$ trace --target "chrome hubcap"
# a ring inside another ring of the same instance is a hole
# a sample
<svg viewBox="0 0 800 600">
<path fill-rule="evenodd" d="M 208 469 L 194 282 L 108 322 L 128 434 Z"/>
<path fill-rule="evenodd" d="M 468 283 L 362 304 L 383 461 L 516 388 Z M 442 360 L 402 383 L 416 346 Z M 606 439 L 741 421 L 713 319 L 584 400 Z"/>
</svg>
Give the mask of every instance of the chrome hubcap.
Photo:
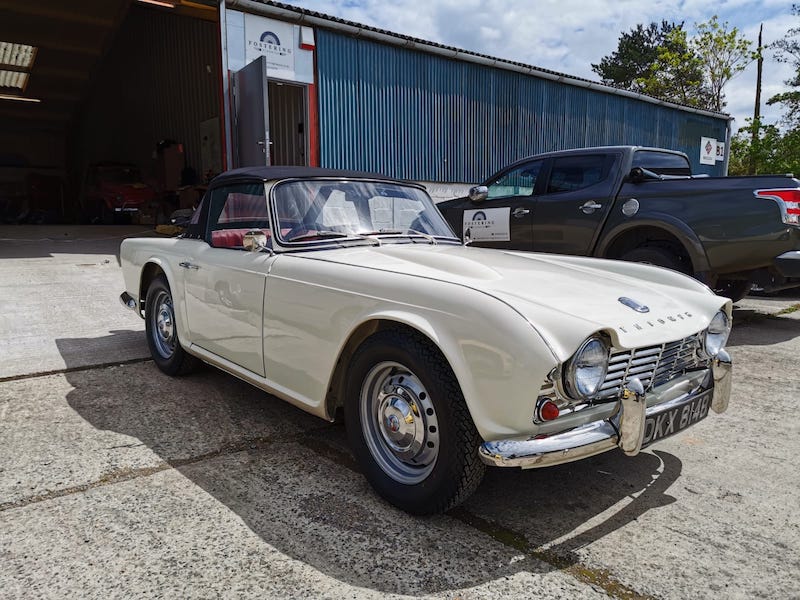
<svg viewBox="0 0 800 600">
<path fill-rule="evenodd" d="M 174 313 L 171 297 L 169 293 L 163 291 L 158 294 L 153 304 L 154 308 L 152 318 L 152 337 L 159 354 L 164 358 L 170 358 L 174 352 L 177 339 L 175 334 L 174 317 Z"/>
<path fill-rule="evenodd" d="M 407 484 L 419 483 L 428 476 L 435 465 L 439 450 L 439 430 L 435 409 L 427 392 L 420 380 L 409 370 L 399 363 L 385 362 L 377 365 L 368 373 L 361 390 L 361 419 L 363 434 L 372 455 L 384 472 L 397 481 Z"/>
</svg>

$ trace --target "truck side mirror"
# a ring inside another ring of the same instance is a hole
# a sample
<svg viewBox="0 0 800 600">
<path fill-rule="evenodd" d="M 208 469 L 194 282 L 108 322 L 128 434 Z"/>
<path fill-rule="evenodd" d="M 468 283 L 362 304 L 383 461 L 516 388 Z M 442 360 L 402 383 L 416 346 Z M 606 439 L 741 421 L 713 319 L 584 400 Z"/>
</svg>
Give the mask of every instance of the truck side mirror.
<svg viewBox="0 0 800 600">
<path fill-rule="evenodd" d="M 481 185 L 477 186 L 470 188 L 468 196 L 470 200 L 474 203 L 478 203 L 483 201 L 487 199 L 488 195 L 488 190 L 487 186 Z"/>
</svg>

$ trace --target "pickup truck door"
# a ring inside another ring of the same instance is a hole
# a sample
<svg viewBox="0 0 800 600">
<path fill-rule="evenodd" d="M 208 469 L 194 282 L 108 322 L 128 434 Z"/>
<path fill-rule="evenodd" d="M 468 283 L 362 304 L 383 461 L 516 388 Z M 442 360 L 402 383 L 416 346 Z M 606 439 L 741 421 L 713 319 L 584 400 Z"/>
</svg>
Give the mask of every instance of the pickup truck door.
<svg viewBox="0 0 800 600">
<path fill-rule="evenodd" d="M 577 255 L 587 255 L 591 253 L 598 232 L 613 205 L 616 168 L 620 163 L 621 155 L 605 153 L 560 156 L 553 159 L 542 193 L 537 197 L 536 210 L 533 222 L 533 251 Z"/>
<path fill-rule="evenodd" d="M 484 202 L 475 203 L 466 198 L 450 203 L 444 208 L 443 213 L 453 229 L 463 239 L 466 234 L 472 241 L 470 245 L 513 250 L 532 250 L 536 183 L 543 170 L 544 160 L 536 160 L 521 164 L 517 164 L 495 176 L 486 183 L 489 191 L 488 197 Z"/>
</svg>

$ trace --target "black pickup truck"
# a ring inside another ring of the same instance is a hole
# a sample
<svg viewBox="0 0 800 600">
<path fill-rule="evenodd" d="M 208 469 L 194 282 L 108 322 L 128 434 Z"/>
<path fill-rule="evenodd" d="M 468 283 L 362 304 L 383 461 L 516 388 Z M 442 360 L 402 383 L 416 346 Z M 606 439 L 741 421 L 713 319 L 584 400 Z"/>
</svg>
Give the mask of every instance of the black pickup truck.
<svg viewBox="0 0 800 600">
<path fill-rule="evenodd" d="M 755 285 L 767 292 L 800 285 L 800 181 L 789 175 L 734 177 L 693 176 L 685 154 L 662 149 L 628 146 L 618 146 L 569 150 L 532 156 L 512 164 L 470 190 L 469 197 L 440 202 L 438 207 L 455 231 L 475 245 L 507 249 L 602 257 L 650 263 L 693 275 L 717 291 L 738 301 Z"/>
</svg>

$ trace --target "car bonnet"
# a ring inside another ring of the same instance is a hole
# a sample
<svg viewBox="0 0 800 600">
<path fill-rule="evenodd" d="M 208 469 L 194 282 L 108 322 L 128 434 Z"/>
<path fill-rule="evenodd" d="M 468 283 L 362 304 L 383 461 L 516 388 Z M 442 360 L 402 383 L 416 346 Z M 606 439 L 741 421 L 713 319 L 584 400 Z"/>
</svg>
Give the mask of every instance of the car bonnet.
<svg viewBox="0 0 800 600">
<path fill-rule="evenodd" d="M 615 347 L 630 348 L 675 341 L 705 329 L 716 312 L 726 305 L 726 299 L 716 296 L 700 283 L 676 272 L 647 265 L 605 260 L 534 253 L 515 252 L 449 245 L 385 244 L 379 247 L 359 247 L 314 253 L 314 258 L 442 281 L 464 286 L 492 296 L 513 308 L 547 339 L 561 359 L 567 358 L 587 335 L 603 329 L 609 334 Z"/>
</svg>

